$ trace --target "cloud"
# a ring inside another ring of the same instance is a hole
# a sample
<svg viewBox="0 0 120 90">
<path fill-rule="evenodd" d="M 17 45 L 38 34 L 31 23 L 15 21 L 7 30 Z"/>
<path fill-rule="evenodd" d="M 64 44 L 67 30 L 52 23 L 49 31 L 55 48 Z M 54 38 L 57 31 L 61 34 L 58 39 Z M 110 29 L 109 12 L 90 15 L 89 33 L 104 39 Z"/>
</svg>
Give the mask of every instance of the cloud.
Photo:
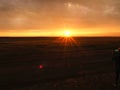
<svg viewBox="0 0 120 90">
<path fill-rule="evenodd" d="M 120 20 L 120 0 L 0 0 L 0 29 L 35 29 L 58 28 L 63 27 L 64 25 L 68 26 L 79 27 L 99 27 L 118 26 L 119 28 Z"/>
</svg>

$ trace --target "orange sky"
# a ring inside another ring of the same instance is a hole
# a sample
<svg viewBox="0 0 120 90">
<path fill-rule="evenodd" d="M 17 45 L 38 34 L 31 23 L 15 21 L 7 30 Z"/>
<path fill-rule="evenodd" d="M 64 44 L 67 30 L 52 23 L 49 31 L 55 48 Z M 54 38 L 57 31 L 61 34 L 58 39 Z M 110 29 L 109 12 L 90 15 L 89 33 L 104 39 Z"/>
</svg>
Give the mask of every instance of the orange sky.
<svg viewBox="0 0 120 90">
<path fill-rule="evenodd" d="M 117 31 L 117 29 L 113 29 L 103 28 L 87 29 L 89 28 L 85 29 L 81 28 L 81 30 L 79 29 L 64 29 L 52 30 L 44 32 L 39 30 L 26 30 L 28 31 L 24 30 L 17 31 L 13 30 L 14 31 L 10 30 L 6 32 L 4 32 L 4 31 L 0 33 L 0 36 L 6 36 L 15 37 L 20 36 L 20 37 L 24 36 L 22 37 L 33 36 L 51 36 L 49 37 L 56 36 L 64 36 L 65 32 L 66 31 L 70 31 L 71 36 L 120 36 L 120 31 Z"/>
<path fill-rule="evenodd" d="M 71 31 L 71 35 L 76 36 L 120 36 L 120 0 L 0 0 L 0 36 L 60 36 L 64 35 L 64 31 L 67 30 Z"/>
</svg>

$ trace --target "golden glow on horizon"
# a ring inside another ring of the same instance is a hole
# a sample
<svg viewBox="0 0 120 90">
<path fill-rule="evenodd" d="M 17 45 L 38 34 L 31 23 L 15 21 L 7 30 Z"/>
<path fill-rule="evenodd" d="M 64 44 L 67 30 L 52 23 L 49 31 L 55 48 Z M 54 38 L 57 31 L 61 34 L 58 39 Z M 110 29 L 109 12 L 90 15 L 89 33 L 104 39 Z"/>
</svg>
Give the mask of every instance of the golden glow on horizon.
<svg viewBox="0 0 120 90">
<path fill-rule="evenodd" d="M 70 37 L 71 35 L 70 31 L 65 31 L 65 37 Z"/>
<path fill-rule="evenodd" d="M 117 31 L 119 28 L 114 29 L 102 28 L 92 28 L 88 29 L 87 27 L 87 29 L 85 28 L 77 29 L 72 28 L 68 29 L 59 29 L 49 30 L 49 33 L 48 30 L 41 30 L 37 29 L 33 30 L 35 29 L 31 30 L 22 30 L 16 31 L 18 30 L 12 30 L 4 31 L 0 33 L 0 36 L 2 37 L 6 36 L 5 37 L 9 36 L 7 37 L 47 37 L 45 36 L 52 37 L 57 37 L 55 36 L 60 37 L 69 37 L 73 36 L 71 37 L 76 36 L 120 36 L 120 30 L 119 32 Z M 107 30 L 109 31 L 104 31 Z"/>
</svg>

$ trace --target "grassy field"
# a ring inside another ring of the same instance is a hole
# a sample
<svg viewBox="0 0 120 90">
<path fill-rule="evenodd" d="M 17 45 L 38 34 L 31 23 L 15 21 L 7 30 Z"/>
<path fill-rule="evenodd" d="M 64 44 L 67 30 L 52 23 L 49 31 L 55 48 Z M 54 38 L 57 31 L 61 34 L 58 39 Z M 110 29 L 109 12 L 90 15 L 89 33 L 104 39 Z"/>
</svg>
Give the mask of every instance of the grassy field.
<svg viewBox="0 0 120 90">
<path fill-rule="evenodd" d="M 95 37 L 77 37 L 73 38 L 71 42 L 69 41 L 65 43 L 64 39 L 56 37 L 52 38 L 45 37 L 37 38 L 2 38 L 1 36 L 0 41 L 0 85 L 1 90 L 6 90 L 4 89 L 11 90 L 9 89 L 16 90 L 119 90 L 120 88 L 115 88 L 111 85 L 114 83 L 115 74 L 114 76 L 114 67 L 112 59 L 112 51 L 116 48 L 120 46 L 120 38 L 106 37 L 97 38 Z M 39 64 L 43 65 L 43 69 L 41 71 L 39 68 Z"/>
</svg>

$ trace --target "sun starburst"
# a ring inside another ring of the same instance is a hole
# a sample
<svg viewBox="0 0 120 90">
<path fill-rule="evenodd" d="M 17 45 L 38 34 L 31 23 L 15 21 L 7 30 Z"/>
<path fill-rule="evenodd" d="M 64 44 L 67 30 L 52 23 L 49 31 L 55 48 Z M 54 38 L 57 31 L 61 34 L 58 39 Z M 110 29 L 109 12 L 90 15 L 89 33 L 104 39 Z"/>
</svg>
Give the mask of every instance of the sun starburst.
<svg viewBox="0 0 120 90">
<path fill-rule="evenodd" d="M 64 35 L 65 33 L 65 37 L 70 37 L 71 35 L 70 31 L 65 31 Z"/>
</svg>

